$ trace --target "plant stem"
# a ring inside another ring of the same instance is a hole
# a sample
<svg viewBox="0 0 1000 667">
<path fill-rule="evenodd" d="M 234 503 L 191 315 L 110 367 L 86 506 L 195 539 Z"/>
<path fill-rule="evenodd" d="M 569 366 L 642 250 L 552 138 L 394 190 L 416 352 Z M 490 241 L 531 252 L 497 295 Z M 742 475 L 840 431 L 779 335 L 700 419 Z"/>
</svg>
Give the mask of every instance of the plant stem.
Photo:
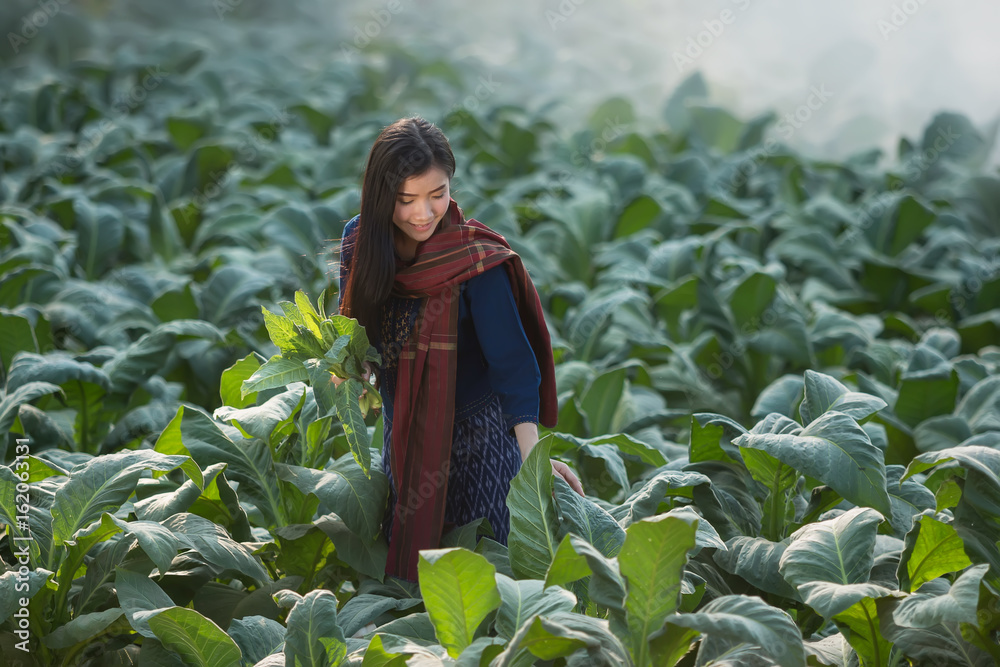
<svg viewBox="0 0 1000 667">
<path fill-rule="evenodd" d="M 79 451 L 85 452 L 89 451 L 88 444 L 88 432 L 89 428 L 87 412 L 86 392 L 81 380 L 76 380 L 80 389 L 81 401 L 81 409 L 79 413 L 81 422 L 80 445 Z"/>
<path fill-rule="evenodd" d="M 775 474 L 775 485 L 770 494 L 765 508 L 764 527 L 764 534 L 767 539 L 773 542 L 781 541 L 784 524 L 784 516 L 785 494 L 779 490 L 779 481 L 781 473 L 781 466 Z"/>
<path fill-rule="evenodd" d="M 69 611 L 67 601 L 68 593 L 72 586 L 73 576 L 76 571 L 82 562 L 83 554 L 81 554 L 80 558 L 72 562 L 68 560 L 64 561 L 59 569 L 59 575 L 55 602 L 53 627 L 59 627 L 64 623 Z"/>
</svg>

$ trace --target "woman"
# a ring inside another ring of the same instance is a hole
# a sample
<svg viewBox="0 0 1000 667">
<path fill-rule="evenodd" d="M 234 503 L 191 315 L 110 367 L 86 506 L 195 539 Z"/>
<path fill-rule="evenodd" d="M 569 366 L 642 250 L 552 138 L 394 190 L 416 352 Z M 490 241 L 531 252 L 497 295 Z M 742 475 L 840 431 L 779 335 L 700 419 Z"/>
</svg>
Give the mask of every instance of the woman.
<svg viewBox="0 0 1000 667">
<path fill-rule="evenodd" d="M 370 149 L 362 183 L 361 213 L 345 225 L 341 254 L 340 313 L 358 319 L 383 358 L 380 366 L 372 367 L 383 399 L 383 467 L 390 480 L 390 505 L 383 527 L 390 543 L 386 573 L 415 582 L 419 549 L 437 548 L 443 531 L 486 517 L 498 541 L 506 545 L 510 519 L 506 499 L 511 480 L 538 439 L 537 423 L 555 427 L 557 410 L 551 346 L 538 295 L 519 258 L 501 236 L 476 220 L 466 220 L 449 191 L 456 164 L 447 140 L 439 128 L 419 117 L 401 119 L 385 128 Z M 579 480 L 564 463 L 552 460 L 553 471 L 583 495 Z"/>
</svg>

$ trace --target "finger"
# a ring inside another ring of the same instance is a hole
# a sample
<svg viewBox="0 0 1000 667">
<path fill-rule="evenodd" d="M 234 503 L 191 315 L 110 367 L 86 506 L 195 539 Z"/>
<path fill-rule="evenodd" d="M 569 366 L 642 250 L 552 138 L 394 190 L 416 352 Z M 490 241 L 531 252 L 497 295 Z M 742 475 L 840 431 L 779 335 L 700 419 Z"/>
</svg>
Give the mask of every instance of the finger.
<svg viewBox="0 0 1000 667">
<path fill-rule="evenodd" d="M 564 480 L 565 481 L 567 481 L 564 474 L 563 474 L 561 470 L 554 470 L 553 472 L 554 476 Z M 553 490 L 555 489 L 555 485 L 553 485 Z"/>
<path fill-rule="evenodd" d="M 581 496 L 586 496 L 579 481 L 572 472 L 567 470 L 566 472 L 560 474 L 560 478 L 564 479 L 574 492 Z"/>
<path fill-rule="evenodd" d="M 573 490 L 583 497 L 585 495 L 583 491 L 582 486 L 575 474 L 572 471 L 565 463 L 558 461 L 552 461 L 553 473 L 561 478 L 569 484 Z"/>
</svg>

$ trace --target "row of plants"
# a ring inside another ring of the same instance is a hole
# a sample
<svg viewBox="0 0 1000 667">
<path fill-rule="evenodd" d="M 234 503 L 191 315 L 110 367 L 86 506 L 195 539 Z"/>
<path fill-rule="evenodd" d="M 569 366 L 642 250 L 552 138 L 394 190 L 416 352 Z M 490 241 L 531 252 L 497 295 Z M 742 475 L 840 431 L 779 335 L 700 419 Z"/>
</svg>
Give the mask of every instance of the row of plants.
<svg viewBox="0 0 1000 667">
<path fill-rule="evenodd" d="M 140 664 L 400 664 L 415 655 L 439 663 L 508 665 L 566 658 L 567 664 L 678 665 L 697 642 L 697 664 L 848 664 L 852 650 L 863 664 L 988 664 L 998 656 L 997 527 L 994 510 L 1000 488 L 1000 459 L 995 448 L 968 444 L 919 455 L 906 467 L 888 464 L 864 427 L 887 404 L 875 395 L 852 391 L 829 375 L 806 371 L 800 400 L 747 428 L 721 414 L 695 413 L 685 462 L 668 461 L 659 450 L 626 434 L 585 439 L 550 432 L 535 446 L 511 487 L 509 548 L 479 535 L 492 533 L 485 520 L 452 531 L 441 550 L 422 552 L 418 585 L 383 578 L 387 546 L 379 530 L 389 489 L 365 430 L 349 428 L 362 419 L 360 364 L 375 353 L 355 321 L 314 309 L 299 291 L 296 303 L 282 302 L 283 316 L 266 312 L 269 333 L 281 352 L 262 364 L 250 354 L 223 374 L 224 405 L 212 415 L 182 406 L 153 447 L 96 456 L 51 451 L 1 472 L 5 500 L 28 488 L 28 507 L 4 501 L 0 513 L 12 539 L 31 536 L 31 626 L 43 635 L 43 665 L 102 659 L 111 651 Z M 603 483 L 636 479 L 620 502 L 579 496 L 550 472 L 549 456 L 562 455 L 586 471 L 588 458 L 606 462 Z M 336 416 L 345 428 L 348 451 L 338 456 L 326 437 Z M 351 378 L 332 391 L 330 370 Z M 379 625 L 367 638 L 354 636 L 370 622 Z M 12 590 L 19 574 L 13 569 L 3 575 Z M 627 460 L 632 471 L 614 469 Z"/>
</svg>

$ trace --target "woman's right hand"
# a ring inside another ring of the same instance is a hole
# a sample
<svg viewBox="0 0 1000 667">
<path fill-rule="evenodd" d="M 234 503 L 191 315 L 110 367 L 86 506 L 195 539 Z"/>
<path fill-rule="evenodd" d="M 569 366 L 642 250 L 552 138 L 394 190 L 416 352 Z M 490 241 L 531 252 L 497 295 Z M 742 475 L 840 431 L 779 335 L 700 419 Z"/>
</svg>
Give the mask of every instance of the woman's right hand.
<svg viewBox="0 0 1000 667">
<path fill-rule="evenodd" d="M 374 372 L 374 368 L 369 361 L 365 361 L 363 364 L 362 378 L 365 385 L 366 385 L 362 392 L 362 397 L 367 391 L 367 389 L 370 384 L 370 380 Z M 331 381 L 336 389 L 339 385 L 347 379 L 335 375 L 331 375 Z"/>
</svg>

